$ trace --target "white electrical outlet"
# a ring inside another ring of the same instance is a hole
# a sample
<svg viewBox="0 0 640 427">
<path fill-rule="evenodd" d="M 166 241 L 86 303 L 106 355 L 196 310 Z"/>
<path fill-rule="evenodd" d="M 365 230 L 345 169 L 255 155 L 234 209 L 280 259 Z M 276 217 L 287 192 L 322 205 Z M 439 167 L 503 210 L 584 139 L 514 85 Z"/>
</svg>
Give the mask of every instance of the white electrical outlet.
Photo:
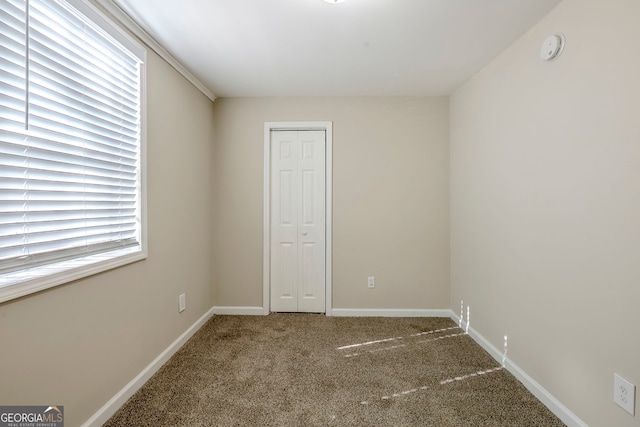
<svg viewBox="0 0 640 427">
<path fill-rule="evenodd" d="M 179 295 L 179 312 L 183 312 L 186 308 L 186 293 L 185 295 L 184 293 Z"/>
<path fill-rule="evenodd" d="M 614 374 L 614 402 L 624 409 L 632 415 L 634 415 L 635 411 L 635 386 L 631 383 L 617 374 Z"/>
<path fill-rule="evenodd" d="M 375 288 L 375 277 L 368 277 L 368 288 Z"/>
</svg>

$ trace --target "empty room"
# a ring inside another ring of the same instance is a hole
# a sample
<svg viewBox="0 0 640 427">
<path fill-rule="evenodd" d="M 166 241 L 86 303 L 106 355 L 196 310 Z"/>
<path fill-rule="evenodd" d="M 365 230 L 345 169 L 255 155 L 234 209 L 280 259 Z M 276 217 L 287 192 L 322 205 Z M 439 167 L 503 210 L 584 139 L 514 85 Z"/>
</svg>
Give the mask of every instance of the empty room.
<svg viewBox="0 0 640 427">
<path fill-rule="evenodd" d="M 640 384 L 640 57 L 640 2 L 633 0 L 190 0 L 0 0 L 0 426 L 598 426 L 640 427 L 636 384 Z"/>
</svg>

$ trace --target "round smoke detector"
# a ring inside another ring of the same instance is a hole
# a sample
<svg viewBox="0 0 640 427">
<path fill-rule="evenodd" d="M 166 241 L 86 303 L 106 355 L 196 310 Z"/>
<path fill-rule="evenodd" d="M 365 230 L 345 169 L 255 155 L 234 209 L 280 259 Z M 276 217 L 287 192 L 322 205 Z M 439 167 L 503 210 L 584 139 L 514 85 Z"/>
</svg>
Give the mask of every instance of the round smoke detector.
<svg viewBox="0 0 640 427">
<path fill-rule="evenodd" d="M 564 48 L 565 42 L 565 37 L 561 34 L 558 34 L 547 37 L 543 43 L 540 52 L 540 56 L 542 60 L 549 61 L 556 59 L 562 52 Z"/>
</svg>

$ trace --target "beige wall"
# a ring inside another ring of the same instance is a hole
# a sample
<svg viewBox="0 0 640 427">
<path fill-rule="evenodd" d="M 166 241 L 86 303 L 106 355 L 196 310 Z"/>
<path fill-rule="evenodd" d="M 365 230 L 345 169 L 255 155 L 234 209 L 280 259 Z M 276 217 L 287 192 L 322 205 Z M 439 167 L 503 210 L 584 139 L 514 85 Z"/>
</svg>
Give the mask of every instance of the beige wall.
<svg viewBox="0 0 640 427">
<path fill-rule="evenodd" d="M 449 302 L 448 137 L 448 98 L 363 98 L 253 98 L 219 99 L 214 103 L 215 131 L 214 179 L 215 205 L 215 269 L 214 304 L 218 306 L 262 306 L 263 167 L 264 121 L 333 121 L 333 308 L 446 308 Z M 367 290 L 367 276 L 376 276 L 376 289 Z"/>
<path fill-rule="evenodd" d="M 148 154 L 147 159 L 149 256 L 146 260 L 0 305 L 0 402 L 4 405 L 60 404 L 65 406 L 66 425 L 78 426 L 93 414 L 211 307 L 211 217 L 210 168 L 213 138 L 212 103 L 161 59 L 150 52 L 148 60 Z M 178 314 L 178 294 L 187 293 L 187 311 Z"/>
<path fill-rule="evenodd" d="M 509 357 L 590 426 L 638 426 L 638 415 L 633 418 L 612 402 L 614 371 L 640 385 L 640 202 L 640 41 L 640 2 L 633 0 L 565 0 L 547 17 L 454 94 L 451 99 L 452 308 L 457 312 L 461 299 L 471 306 L 471 325 L 500 349 L 503 335 L 509 336 Z M 537 56 L 544 37 L 558 32 L 565 33 L 567 43 L 563 55 L 554 62 L 543 62 Z"/>
<path fill-rule="evenodd" d="M 333 190 L 333 308 L 459 308 L 461 298 L 472 308 L 472 326 L 499 348 L 507 333 L 511 359 L 590 425 L 632 426 L 638 422 L 611 402 L 613 372 L 617 372 L 640 385 L 640 342 L 635 331 L 640 323 L 640 220 L 640 61 L 635 53 L 640 43 L 640 4 L 634 0 L 565 0 L 553 12 L 454 94 L 448 98 L 246 98 L 209 100 L 153 53 L 149 53 L 148 199 L 149 259 L 0 305 L 0 403 L 5 404 L 64 404 L 69 425 L 79 425 L 94 413 L 212 305 L 262 307 L 263 124 L 267 121 L 334 121 Z M 567 49 L 557 61 L 546 63 L 537 58 L 543 38 L 558 31 L 567 35 Z M 177 313 L 177 295 L 186 291 L 188 311 Z M 366 277 L 376 275 L 376 290 L 366 289 Z"/>
</svg>

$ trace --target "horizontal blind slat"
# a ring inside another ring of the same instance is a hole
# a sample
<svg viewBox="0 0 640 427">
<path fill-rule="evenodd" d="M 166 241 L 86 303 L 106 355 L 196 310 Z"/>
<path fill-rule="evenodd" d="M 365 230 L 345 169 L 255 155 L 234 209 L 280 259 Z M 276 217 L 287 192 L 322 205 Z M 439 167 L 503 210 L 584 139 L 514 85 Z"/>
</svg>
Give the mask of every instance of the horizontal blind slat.
<svg viewBox="0 0 640 427">
<path fill-rule="evenodd" d="M 48 211 L 29 211 L 31 212 L 22 211 L 0 212 L 0 224 L 10 224 L 24 221 L 27 215 L 30 222 L 44 222 L 64 220 L 107 219 L 113 220 L 115 216 L 126 218 L 135 217 L 135 206 L 128 208 L 115 208 L 99 210 L 99 209 L 79 211 L 78 210 L 58 211 L 53 214 Z"/>
<path fill-rule="evenodd" d="M 25 189 L 28 182 L 28 189 L 31 191 L 48 191 L 87 192 L 95 194 L 124 195 L 136 195 L 135 186 L 124 186 L 102 185 L 90 184 L 83 182 L 77 182 L 42 180 L 37 180 L 30 177 L 28 180 L 23 177 L 16 176 L 10 177 L 5 174 L 0 174 L 0 189 L 12 190 Z"/>
<path fill-rule="evenodd" d="M 119 143 L 118 146 L 101 144 L 80 139 L 73 139 L 69 138 L 63 142 L 42 138 L 28 137 L 23 134 L 0 131 L 0 153 L 15 154 L 24 153 L 26 148 L 30 148 L 34 150 L 39 150 L 44 152 L 48 151 L 83 157 L 90 157 L 100 160 L 116 162 L 121 162 L 133 164 L 137 158 L 137 152 L 129 150 L 130 144 L 124 143 Z"/>
<path fill-rule="evenodd" d="M 65 203 L 54 203 L 47 201 L 34 200 L 28 202 L 29 212 L 50 212 L 54 214 L 60 211 L 75 210 L 101 210 L 113 208 L 115 204 L 108 202 L 103 202 L 89 201 L 85 202 L 79 201 L 69 201 Z M 0 212 L 24 211 L 26 201 L 14 200 L 4 200 L 0 206 Z M 135 207 L 134 203 L 128 204 L 130 205 L 123 204 L 123 209 Z"/>
<path fill-rule="evenodd" d="M 39 134 L 32 130 L 28 138 L 30 146 L 36 148 L 73 153 L 77 153 L 78 148 L 88 149 L 90 153 L 98 155 L 109 155 L 113 156 L 134 159 L 138 157 L 137 145 L 124 141 L 103 140 L 99 141 L 90 140 L 79 137 L 75 137 L 59 132 L 55 132 L 44 130 Z M 0 141 L 4 141 L 20 144 L 26 139 L 19 134 L 3 136 L 0 131 Z"/>
<path fill-rule="evenodd" d="M 7 225 L 0 225 L 0 237 L 2 237 L 2 243 L 0 247 L 5 247 L 7 248 L 24 244 L 24 239 L 22 235 L 15 232 L 24 232 L 24 228 L 29 230 L 29 244 L 44 243 L 59 240 L 69 241 L 70 239 L 87 238 L 91 238 L 95 236 L 101 236 L 134 232 L 136 225 L 135 218 L 130 218 L 128 222 L 123 221 L 116 224 L 112 223 L 105 223 L 98 221 L 79 221 L 75 222 L 65 221 L 51 222 L 35 224 L 27 223 Z"/>
<path fill-rule="evenodd" d="M 20 221 L 16 221 L 11 223 L 6 223 L 0 222 L 0 236 L 7 236 L 16 235 L 23 232 L 27 226 L 31 232 L 42 232 L 53 228 L 57 230 L 66 229 L 79 229 L 88 226 L 113 226 L 113 219 L 106 217 L 67 219 L 60 219 L 53 221 L 34 221 L 23 214 Z M 134 215 L 120 217 L 120 222 L 116 225 L 120 226 L 127 224 L 134 228 L 136 220 Z"/>
<path fill-rule="evenodd" d="M 43 171 L 70 173 L 89 176 L 98 179 L 103 177 L 107 180 L 116 178 L 126 180 L 134 180 L 136 176 L 136 170 L 135 166 L 123 164 L 116 168 L 110 168 L 111 165 L 106 162 L 75 156 L 68 155 L 64 156 L 54 152 L 45 152 L 45 150 L 40 150 L 28 149 L 28 155 L 17 155 L 0 153 L 0 164 L 12 167 L 34 168 Z"/>
<path fill-rule="evenodd" d="M 0 178 L 9 179 L 21 179 L 25 182 L 32 182 L 32 180 L 49 182 L 56 184 L 65 185 L 69 184 L 95 186 L 97 188 L 125 188 L 129 191 L 137 192 L 135 179 L 125 179 L 118 177 L 109 177 L 90 175 L 70 174 L 72 173 L 46 171 L 36 169 L 17 166 L 5 166 L 0 171 Z M 53 177 L 58 179 L 54 181 Z"/>
</svg>

